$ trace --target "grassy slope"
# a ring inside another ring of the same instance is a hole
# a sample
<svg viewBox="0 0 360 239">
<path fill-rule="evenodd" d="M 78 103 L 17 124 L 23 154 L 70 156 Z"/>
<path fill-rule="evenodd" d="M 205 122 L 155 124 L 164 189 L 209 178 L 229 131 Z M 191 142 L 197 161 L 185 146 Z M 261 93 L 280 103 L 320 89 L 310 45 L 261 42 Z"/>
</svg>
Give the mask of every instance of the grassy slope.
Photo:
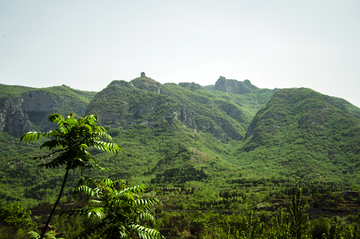
<svg viewBox="0 0 360 239">
<path fill-rule="evenodd" d="M 175 186 L 196 187 L 207 185 L 223 189 L 235 187 L 238 180 L 258 180 L 262 178 L 287 178 L 307 180 L 346 181 L 351 183 L 357 175 L 355 171 L 359 157 L 357 133 L 359 121 L 346 111 L 344 107 L 327 97 L 308 89 L 279 90 L 259 113 L 255 115 L 271 96 L 274 92 L 270 90 L 253 90 L 250 94 L 238 95 L 218 91 L 192 90 L 173 84 L 164 84 L 164 89 L 171 93 L 172 97 L 142 90 L 132 87 L 122 92 L 121 97 L 129 97 L 129 103 L 135 106 L 143 101 L 165 99 L 176 104 L 186 105 L 198 117 L 223 117 L 224 121 L 246 129 L 253 117 L 255 122 L 260 122 L 253 135 L 245 141 L 239 141 L 229 138 L 224 141 L 205 131 L 198 133 L 185 127 L 177 120 L 172 126 L 157 124 L 152 127 L 134 123 L 126 132 L 120 128 L 107 128 L 117 144 L 122 146 L 125 152 L 115 155 L 93 152 L 97 159 L 111 170 L 104 172 L 86 172 L 85 175 L 96 177 L 108 176 L 114 179 L 126 179 L 130 185 L 141 183 L 148 185 L 152 182 L 164 186 Z M 0 167 L 6 169 L 1 172 L 1 188 L 0 201 L 9 200 L 18 200 L 33 203 L 44 198 L 53 199 L 63 176 L 62 170 L 43 170 L 36 167 L 38 163 L 31 160 L 31 156 L 40 155 L 39 144 L 31 145 L 18 144 L 18 139 L 1 132 L 0 137 L 1 156 Z M 113 110 L 121 106 L 118 93 L 114 87 L 113 95 L 111 90 L 103 95 L 99 94 L 95 97 L 102 100 L 91 102 L 93 108 L 99 110 Z M 245 114 L 240 117 L 244 122 L 238 121 L 223 112 L 227 105 L 234 106 Z M 80 176 L 80 172 L 72 172 L 64 195 L 68 195 Z M 66 91 L 65 94 L 74 95 L 64 86 L 45 89 L 51 93 Z M 300 127 L 298 123 L 303 116 L 304 122 Z M 320 122 L 312 124 L 313 119 Z M 90 93 L 85 97 L 92 98 Z M 244 129 L 241 134 L 245 136 Z"/>
<path fill-rule="evenodd" d="M 91 172 L 87 174 L 97 177 L 109 176 L 114 179 L 121 178 L 127 179 L 130 184 L 143 183 L 148 184 L 152 181 L 162 185 L 197 184 L 194 180 L 212 182 L 218 185 L 225 185 L 228 178 L 241 176 L 241 169 L 230 163 L 228 158 L 235 160 L 231 153 L 232 149 L 237 145 L 237 141 L 229 139 L 227 143 L 222 142 L 212 134 L 204 132 L 199 134 L 188 128 L 184 128 L 180 122 L 176 121 L 172 127 L 159 124 L 153 127 L 135 124 L 124 132 L 119 128 L 108 128 L 115 141 L 121 145 L 126 153 L 116 155 L 99 154 L 95 156 L 111 171 L 101 173 L 97 172 Z M 2 199 L 15 200 L 22 200 L 23 197 L 28 198 L 27 202 L 33 202 L 42 198 L 53 198 L 63 174 L 61 170 L 42 170 L 36 169 L 37 162 L 31 161 L 29 157 L 40 154 L 37 144 L 31 147 L 32 155 L 23 155 L 25 166 L 15 166 L 3 172 L 2 182 L 12 179 L 11 186 L 18 193 L 7 194 L 5 189 Z M 164 100 L 175 105 L 188 103 L 193 100 L 204 101 L 204 105 L 193 104 L 198 107 L 192 111 L 204 111 L 211 115 L 205 102 L 212 101 L 219 117 L 221 117 L 221 110 L 217 105 L 228 103 L 225 99 L 229 96 L 224 93 L 218 92 L 218 97 L 206 91 L 194 92 L 178 86 L 166 87 L 171 92 L 185 95 L 190 98 L 189 102 L 185 97 L 177 104 L 175 98 L 140 90 L 134 87 L 127 88 L 119 94 L 118 89 L 115 83 L 105 92 L 106 98 L 100 94 L 96 97 L 102 101 L 93 101 L 91 105 L 99 110 L 113 110 L 121 107 L 121 99 L 126 98 L 132 107 L 143 102 L 150 102 L 154 100 Z M 63 93 L 72 96 L 70 91 L 63 87 L 54 87 L 46 89 L 50 94 Z M 18 165 L 15 158 L 4 155 L 1 162 L 4 166 L 8 164 Z M 73 177 L 67 184 L 71 189 L 80 173 L 73 173 Z M 225 115 L 227 120 L 235 124 L 241 124 L 229 116 Z M 27 175 L 28 179 L 23 181 L 22 175 Z M 162 112 L 158 112 L 152 117 L 157 117 Z M 13 142 L 17 142 L 15 138 L 9 136 Z M 247 172 L 247 174 L 254 175 L 259 173 Z M 35 174 L 29 177 L 29 172 L 35 172 Z M 17 147 L 26 147 L 17 143 Z M 198 177 L 193 177 L 194 173 L 198 173 Z M 9 139 L 2 138 L 4 143 Z M 21 152 L 13 155 L 22 155 Z M 11 187 L 7 183 L 5 187 Z M 51 190 L 49 185 L 53 185 Z M 247 126 L 242 124 L 244 128 Z"/>
<path fill-rule="evenodd" d="M 84 91 L 73 89 L 67 86 L 63 85 L 61 86 L 56 86 L 44 88 L 40 88 L 37 90 L 41 90 L 49 93 L 53 95 L 54 96 L 60 97 L 73 98 L 83 102 L 90 103 L 91 101 L 97 93 L 98 92 L 90 91 Z"/>
<path fill-rule="evenodd" d="M 113 136 L 115 142 L 121 145 L 125 152 L 115 155 L 92 152 L 102 165 L 110 169 L 108 172 L 90 171 L 81 174 L 98 178 L 107 177 L 114 179 L 126 179 L 131 186 L 140 183 L 149 185 L 151 181 L 163 186 L 200 185 L 211 182 L 219 186 L 226 186 L 226 180 L 233 176 L 238 177 L 242 171 L 239 167 L 232 165 L 223 155 L 229 154 L 229 144 L 223 144 L 211 134 L 204 134 L 200 135 L 184 127 L 178 121 L 171 127 L 162 124 L 155 127 L 135 125 L 123 132 L 120 128 L 109 129 L 109 133 Z M 4 153 L 0 161 L 0 165 L 3 170 L 0 177 L 1 187 L 0 201 L 11 201 L 15 200 L 32 204 L 39 200 L 54 200 L 63 176 L 63 170 L 40 169 L 35 166 L 40 162 L 31 160 L 31 157 L 40 155 L 45 152 L 39 150 L 39 144 L 19 144 L 18 139 L 6 134 L 0 133 L 0 146 Z M 80 172 L 71 172 L 64 195 L 69 195 L 71 190 L 75 185 L 80 176 Z M 194 173 L 198 173 L 198 177 L 194 177 Z"/>
<path fill-rule="evenodd" d="M 277 91 L 264 108 L 259 111 L 253 120 L 252 126 L 255 128 L 252 135 L 247 139 L 235 154 L 238 159 L 237 164 L 242 165 L 246 168 L 253 169 L 272 175 L 290 177 L 307 181 L 333 181 L 353 183 L 360 176 L 357 172 L 360 156 L 360 121 L 341 104 L 329 97 L 308 89 L 285 89 Z"/>
<path fill-rule="evenodd" d="M 206 122 L 210 122 L 215 125 L 225 124 L 244 137 L 248 126 L 255 115 L 258 109 L 260 109 L 272 95 L 272 91 L 268 90 L 255 90 L 251 93 L 243 95 L 235 94 L 231 94 L 219 91 L 195 90 L 188 89 L 175 84 L 165 84 L 166 89 L 172 94 L 174 98 L 187 106 L 193 113 L 195 119 L 196 120 L 201 131 L 201 123 L 203 119 Z M 235 114 L 233 115 L 227 113 L 230 107 Z"/>
<path fill-rule="evenodd" d="M 36 88 L 21 86 L 14 85 L 10 85 L 0 84 L 0 98 L 3 97 L 7 96 L 10 97 L 15 97 L 19 96 L 24 93 L 31 90 L 35 90 Z"/>
<path fill-rule="evenodd" d="M 22 86 L 14 85 L 10 85 L 0 84 L 0 97 L 8 96 L 12 97 L 16 97 L 21 96 L 21 94 L 31 91 L 41 90 L 49 93 L 55 95 L 60 95 L 66 97 L 74 98 L 78 98 L 88 103 L 93 99 L 97 92 L 88 91 L 84 91 L 73 89 L 64 85 L 62 86 L 57 86 L 42 88 L 37 88 Z"/>
</svg>

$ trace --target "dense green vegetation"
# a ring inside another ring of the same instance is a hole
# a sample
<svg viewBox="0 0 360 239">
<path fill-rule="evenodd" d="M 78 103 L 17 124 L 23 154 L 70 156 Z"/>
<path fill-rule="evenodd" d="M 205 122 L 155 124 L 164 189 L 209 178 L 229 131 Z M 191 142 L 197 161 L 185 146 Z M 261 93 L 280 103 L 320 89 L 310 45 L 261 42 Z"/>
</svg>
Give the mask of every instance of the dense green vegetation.
<svg viewBox="0 0 360 239">
<path fill-rule="evenodd" d="M 349 194 L 334 194 L 326 190 L 343 190 L 352 188 L 336 185 L 303 185 L 302 190 L 292 187 L 283 186 L 265 189 L 258 187 L 253 187 L 242 191 L 242 195 L 238 194 L 233 190 L 221 195 L 225 198 L 245 197 L 245 202 L 233 202 L 234 206 L 229 210 L 224 209 L 219 203 L 216 208 L 192 210 L 193 205 L 184 203 L 186 197 L 194 199 L 200 202 L 212 196 L 219 197 L 213 190 L 192 188 L 164 188 L 150 189 L 144 196 L 145 200 L 150 201 L 160 199 L 160 204 L 155 210 L 155 222 L 148 221 L 147 225 L 155 228 L 167 238 L 350 238 L 359 238 L 360 215 L 356 215 L 354 211 L 346 210 L 336 210 L 341 205 L 352 205 L 359 209 L 360 200 Z M 81 207 L 84 209 L 71 209 L 66 211 L 73 216 L 56 216 L 51 228 L 56 231 L 56 237 L 71 238 L 82 233 L 90 233 L 91 224 L 102 222 L 97 219 L 105 209 L 107 200 L 101 200 L 99 205 L 95 201 L 88 206 L 79 198 L 77 201 L 70 201 L 62 203 L 60 208 L 65 209 L 71 204 L 77 208 Z M 36 230 L 35 223 L 41 224 L 43 216 L 33 216 L 31 220 L 27 216 L 31 213 L 20 205 L 9 204 L 0 206 L 0 216 L 3 215 L 0 225 L 0 232 L 2 236 L 12 235 L 16 238 L 27 238 L 26 230 Z M 89 218 L 74 213 L 82 210 L 93 215 Z M 44 210 L 47 206 L 43 204 L 33 209 L 34 215 L 39 215 L 37 210 L 40 208 Z M 104 193 L 112 193 L 112 190 L 101 187 Z M 16 221 L 19 226 L 15 226 L 13 219 L 14 215 L 18 215 Z M 125 196 L 108 198 L 125 200 Z M 91 193 L 93 189 L 89 190 L 85 188 L 81 191 Z M 120 209 L 116 207 L 110 207 L 109 210 Z M 341 216 L 334 216 L 333 212 L 341 214 Z M 102 185 L 108 181 L 107 179 L 98 185 Z M 124 215 L 115 213 L 114 217 Z M 329 210 L 330 205 L 335 209 Z M 103 238 L 94 236 L 90 238 Z M 113 191 L 117 193 L 122 191 Z"/>
<path fill-rule="evenodd" d="M 121 149 L 116 143 L 100 141 L 102 137 L 110 141 L 113 139 L 108 135 L 103 127 L 98 125 L 98 118 L 93 115 L 89 115 L 76 119 L 73 113 L 67 117 L 63 117 L 61 114 L 56 113 L 49 116 L 49 122 L 57 124 L 57 129 L 45 133 L 33 132 L 29 132 L 20 137 L 20 141 L 24 141 L 26 143 L 34 142 L 43 137 L 47 137 L 51 139 L 41 144 L 40 148 L 43 148 L 51 152 L 44 155 L 34 157 L 35 160 L 44 160 L 37 166 L 49 169 L 65 167 L 65 175 L 56 201 L 45 226 L 47 228 L 63 193 L 70 169 L 71 170 L 81 169 L 83 171 L 90 169 L 97 169 L 104 170 L 92 156 L 88 151 L 92 148 L 110 153 L 118 153 Z M 40 237 L 41 239 L 45 235 L 46 229 L 44 229 Z"/>
<path fill-rule="evenodd" d="M 36 90 L 36 88 L 21 86 L 12 85 L 8 85 L 0 84 L 0 97 L 4 97 L 8 96 L 15 97 L 19 96 L 24 93 L 32 90 Z"/>
<path fill-rule="evenodd" d="M 83 207 L 84 201 L 70 197 L 80 178 L 90 176 L 96 180 L 105 178 L 125 180 L 129 186 L 143 184 L 147 186 L 145 198 L 161 200 L 156 209 L 155 222 L 149 222 L 148 226 L 157 228 L 167 238 L 227 238 L 257 238 L 250 235 L 254 231 L 262 238 L 292 238 L 275 234 L 290 228 L 289 224 L 279 224 L 276 218 L 290 222 L 290 204 L 296 188 L 302 188 L 303 195 L 309 200 L 310 209 L 306 210 L 311 220 L 303 220 L 303 234 L 313 238 L 321 238 L 314 228 L 323 228 L 327 239 L 336 233 L 351 235 L 358 233 L 355 227 L 359 220 L 353 215 L 342 215 L 341 211 L 350 205 L 358 209 L 358 194 L 351 196 L 338 196 L 345 191 L 355 191 L 359 190 L 360 128 L 360 109 L 341 99 L 323 95 L 309 89 L 284 89 L 272 90 L 255 88 L 245 94 L 234 94 L 216 90 L 214 86 L 202 87 L 194 83 L 174 84 L 161 84 L 144 76 L 130 82 L 114 81 L 98 94 L 74 90 L 65 86 L 42 89 L 2 86 L 2 97 L 18 97 L 29 91 L 43 90 L 60 103 L 64 99 L 72 99 L 62 106 L 59 112 L 68 114 L 75 110 L 97 114 L 103 126 L 124 151 L 115 155 L 109 155 L 94 149 L 89 151 L 102 166 L 109 169 L 105 171 L 90 170 L 86 172 L 70 171 L 60 207 L 66 210 L 69 205 Z M 19 202 L 34 211 L 46 210 L 48 203 L 53 203 L 60 188 L 63 175 L 62 169 L 48 170 L 37 167 L 37 163 L 29 159 L 41 154 L 39 147 L 44 141 L 29 145 L 19 144 L 19 139 L 0 131 L 0 186 L 0 202 L 6 205 L 11 202 Z M 56 216 L 54 220 L 57 230 L 66 238 L 76 235 L 85 228 L 86 223 L 82 217 L 70 218 L 71 224 Z M 49 112 L 27 112 L 27 114 L 48 117 Z M 43 216 L 35 216 L 32 220 L 40 225 Z M 36 125 L 36 117 L 29 117 L 32 123 L 41 131 L 41 125 Z M 327 215 L 326 207 L 334 210 L 334 214 Z M 9 226 L 4 225 L 3 230 L 7 231 Z M 18 228 L 19 235 L 24 232 Z"/>
<path fill-rule="evenodd" d="M 43 88 L 35 88 L 23 86 L 9 85 L 0 84 L 0 98 L 8 96 L 13 97 L 18 97 L 27 92 L 34 91 L 43 91 L 52 94 L 52 96 L 57 97 L 70 98 L 76 98 L 80 100 L 80 101 L 84 101 L 88 103 L 93 99 L 97 92 L 82 91 L 80 90 L 73 89 L 65 85 Z"/>
<path fill-rule="evenodd" d="M 122 146 L 125 152 L 115 156 L 107 156 L 98 152 L 94 152 L 110 171 L 91 176 L 127 179 L 130 184 L 145 183 L 158 183 L 162 185 L 179 185 L 192 182 L 213 183 L 218 187 L 232 188 L 236 186 L 239 179 L 251 182 L 261 179 L 282 180 L 288 177 L 293 180 L 353 183 L 358 176 L 357 171 L 359 154 L 358 120 L 342 104 L 309 89 L 300 89 L 278 90 L 265 107 L 255 114 L 266 102 L 274 91 L 257 89 L 247 94 L 229 94 L 225 92 L 190 88 L 173 84 L 162 85 L 152 80 L 138 78 L 134 80 L 132 85 L 115 81 L 104 91 L 99 93 L 91 103 L 87 111 L 94 109 L 99 113 L 106 111 L 115 112 L 122 109 L 122 104 L 130 104 L 129 109 L 148 103 L 155 102 L 159 105 L 147 114 L 138 115 L 128 112 L 135 120 L 124 125 L 125 130 L 114 122 L 108 122 L 105 126 L 113 137 L 115 142 Z M 2 174 L 2 201 L 19 200 L 31 204 L 43 198 L 51 198 L 61 175 L 56 172 L 47 173 L 42 169 L 36 169 L 35 164 L 26 159 L 38 154 L 38 145 L 19 145 L 17 139 L 5 133 L 0 133 Z M 151 124 L 144 124 L 145 120 L 161 118 L 173 110 L 187 106 L 197 124 L 197 128 L 184 127 L 180 119 L 174 119 L 170 122 L 156 120 Z M 220 129 L 227 127 L 245 139 L 247 127 L 251 124 L 253 132 L 246 140 L 237 141 L 235 136 Z M 74 186 L 81 173 L 71 173 L 69 184 Z M 160 94 L 147 90 L 161 91 L 167 94 Z M 11 185 L 13 190 L 4 190 Z M 100 103 L 105 105 L 96 107 Z M 210 124 L 213 128 L 206 128 Z M 54 189 L 49 188 L 50 183 Z"/>
<path fill-rule="evenodd" d="M 322 95 L 309 89 L 286 89 L 277 91 L 265 107 L 260 110 L 254 118 L 247 134 L 247 139 L 237 153 L 239 160 L 239 164 L 257 168 L 264 172 L 281 175 L 304 181 L 328 181 L 352 183 L 359 177 L 357 170 L 359 164 L 360 142 L 360 129 L 359 120 L 348 111 L 345 106 L 335 101 L 330 97 Z"/>
<path fill-rule="evenodd" d="M 341 98 L 333 97 L 334 100 L 344 105 L 349 111 L 350 112 L 357 118 L 360 119 L 360 109 L 357 107 L 353 105 L 349 102 Z"/>
</svg>

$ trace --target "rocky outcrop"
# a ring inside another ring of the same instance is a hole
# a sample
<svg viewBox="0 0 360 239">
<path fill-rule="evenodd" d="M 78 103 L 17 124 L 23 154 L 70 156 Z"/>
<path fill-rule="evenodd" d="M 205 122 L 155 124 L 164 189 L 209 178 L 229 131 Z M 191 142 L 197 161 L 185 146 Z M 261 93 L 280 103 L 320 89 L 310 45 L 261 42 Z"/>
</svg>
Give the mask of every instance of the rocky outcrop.
<svg viewBox="0 0 360 239">
<path fill-rule="evenodd" d="M 228 137 L 233 138 L 231 139 L 242 140 L 243 138 L 244 137 L 240 134 L 241 128 L 238 128 L 233 124 L 229 121 L 227 120 L 216 119 L 213 119 L 214 121 Z"/>
<path fill-rule="evenodd" d="M 196 117 L 196 122 L 198 126 L 198 129 L 201 131 L 207 132 L 212 134 L 216 137 L 220 139 L 221 139 L 225 137 L 225 133 L 222 128 L 217 125 L 214 121 L 207 117 L 201 116 L 203 117 Z"/>
<path fill-rule="evenodd" d="M 197 125 L 197 127 L 200 131 L 207 132 L 212 134 L 216 137 L 220 139 L 222 139 L 228 137 L 233 138 L 231 139 L 242 140 L 243 136 L 239 133 L 242 131 L 241 128 L 236 127 L 233 123 L 228 120 L 224 118 L 217 118 L 213 116 L 209 117 L 207 117 L 203 115 L 196 115 L 195 117 L 195 121 Z"/>
<path fill-rule="evenodd" d="M 133 80 L 129 83 L 131 84 L 137 88 L 141 90 L 157 93 L 158 94 L 169 95 L 168 91 L 164 88 L 162 84 L 150 78 L 146 77 L 141 77 Z"/>
<path fill-rule="evenodd" d="M 39 90 L 37 91 L 30 91 L 25 93 L 20 97 L 16 98 L 16 101 L 21 102 L 21 107 L 23 111 L 29 112 L 33 111 L 37 112 L 39 111 L 43 111 L 50 112 L 48 111 L 54 112 L 58 108 L 58 104 L 53 97 L 52 97 L 46 92 Z"/>
<path fill-rule="evenodd" d="M 179 83 L 179 86 L 190 89 L 191 90 L 204 90 L 206 89 L 202 86 L 196 83 L 192 82 L 193 83 L 184 82 L 183 83 Z"/>
<path fill-rule="evenodd" d="M 31 89 L 15 97 L 10 95 L 2 98 L 0 107 L 1 115 L 0 131 L 7 132 L 12 135 L 19 136 L 31 130 L 42 131 L 48 131 L 57 127 L 48 120 L 48 116 L 54 113 L 59 113 L 65 116 L 71 113 L 75 113 L 76 116 L 84 116 L 87 105 L 86 101 L 81 99 L 80 97 L 85 98 L 84 93 L 80 91 L 71 89 L 71 88 L 64 85 L 52 87 L 49 90 L 45 89 Z"/>
<path fill-rule="evenodd" d="M 250 91 L 256 89 L 257 89 L 257 87 L 251 84 L 252 83 L 248 80 L 246 80 L 243 82 L 235 80 L 226 79 L 225 77 L 221 76 L 220 77 L 217 81 L 214 88 L 215 90 L 222 91 L 234 94 L 244 94 L 252 92 Z"/>
<path fill-rule="evenodd" d="M 172 113 L 173 114 L 167 115 L 165 117 L 166 121 L 171 122 L 172 122 L 176 119 L 182 122 L 182 124 L 190 128 L 195 129 L 197 128 L 197 126 L 193 118 L 191 111 L 184 106 L 181 106 L 181 107 Z"/>
<path fill-rule="evenodd" d="M 238 106 L 233 103 L 228 102 L 224 103 L 222 101 L 219 105 L 218 103 L 219 108 L 225 112 L 228 115 L 232 118 L 236 120 L 241 123 L 246 123 L 245 116 L 245 114 L 240 110 L 239 106 Z"/>
<path fill-rule="evenodd" d="M 122 127 L 125 129 L 129 128 L 132 124 L 142 124 L 151 126 L 156 123 L 161 123 L 166 122 L 171 123 L 178 119 L 184 126 L 191 128 L 196 129 L 196 124 L 190 111 L 183 105 L 177 102 L 166 94 L 167 89 L 157 82 L 147 77 L 141 77 L 135 79 L 130 82 L 122 81 L 114 81 L 110 84 L 102 91 L 97 94 L 94 99 L 89 105 L 86 114 L 95 114 L 99 116 L 100 122 L 101 124 L 113 127 Z"/>
<path fill-rule="evenodd" d="M 25 133 L 32 130 L 32 127 L 29 119 L 23 112 L 21 108 L 21 105 L 17 104 L 12 100 L 9 98 L 5 97 L 0 99 L 0 131 L 2 132 L 6 132 L 14 136 L 20 136 Z"/>
<path fill-rule="evenodd" d="M 131 82 L 132 85 L 139 89 L 156 93 L 160 94 L 162 86 L 160 83 L 155 81 L 155 80 L 145 77 L 141 77 L 133 80 Z"/>
</svg>

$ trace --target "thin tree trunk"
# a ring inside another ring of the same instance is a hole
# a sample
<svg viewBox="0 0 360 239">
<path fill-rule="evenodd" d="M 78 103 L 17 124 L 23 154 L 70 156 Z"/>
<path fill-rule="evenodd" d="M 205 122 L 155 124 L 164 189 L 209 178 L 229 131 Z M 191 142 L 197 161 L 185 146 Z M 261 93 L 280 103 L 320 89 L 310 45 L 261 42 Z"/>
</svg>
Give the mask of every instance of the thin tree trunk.
<svg viewBox="0 0 360 239">
<path fill-rule="evenodd" d="M 60 192 L 56 201 L 54 205 L 51 213 L 49 217 L 45 227 L 42 232 L 40 239 L 43 239 L 48 226 L 53 215 L 55 211 L 57 204 L 58 204 L 62 194 L 63 190 L 64 189 L 68 174 L 69 170 L 69 167 L 66 171 L 63 182 L 61 188 Z"/>
</svg>

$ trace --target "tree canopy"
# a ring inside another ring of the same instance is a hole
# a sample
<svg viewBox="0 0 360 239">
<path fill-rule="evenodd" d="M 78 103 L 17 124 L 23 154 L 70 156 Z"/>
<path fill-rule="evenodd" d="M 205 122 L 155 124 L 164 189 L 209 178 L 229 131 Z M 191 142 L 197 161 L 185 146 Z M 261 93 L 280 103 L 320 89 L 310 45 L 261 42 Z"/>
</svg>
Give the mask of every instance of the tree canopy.
<svg viewBox="0 0 360 239">
<path fill-rule="evenodd" d="M 157 204 L 159 200 L 152 198 L 142 198 L 140 195 L 146 188 L 142 185 L 131 187 L 126 187 L 125 181 L 121 180 L 113 181 L 107 178 L 97 181 L 91 178 L 82 178 L 79 182 L 78 186 L 73 193 L 75 197 L 81 196 L 85 196 L 90 198 L 85 208 L 69 210 L 63 213 L 68 215 L 79 214 L 88 218 L 88 225 L 85 231 L 78 237 L 85 238 L 94 234 L 98 235 L 103 238 L 132 238 L 136 235 L 141 238 L 165 238 L 156 230 L 143 226 L 143 221 L 154 221 L 153 212 L 153 206 Z"/>
<path fill-rule="evenodd" d="M 74 114 L 72 113 L 66 118 L 57 113 L 48 116 L 51 123 L 57 123 L 57 128 L 51 131 L 42 133 L 38 132 L 29 132 L 23 135 L 20 140 L 27 143 L 36 141 L 40 138 L 47 137 L 51 139 L 41 144 L 41 148 L 47 149 L 51 152 L 33 159 L 48 159 L 50 160 L 40 164 L 39 167 L 52 168 L 56 168 L 61 166 L 65 166 L 66 171 L 62 185 L 59 194 L 49 218 L 40 238 L 44 236 L 46 229 L 50 222 L 51 218 L 55 211 L 56 206 L 60 200 L 68 175 L 69 170 L 79 168 L 82 170 L 93 168 L 103 169 L 91 155 L 91 153 L 87 149 L 91 147 L 110 153 L 116 153 L 121 150 L 120 146 L 115 143 L 101 141 L 100 138 L 105 138 L 109 141 L 112 140 L 111 136 L 106 133 L 106 129 L 98 124 L 98 118 L 94 115 L 89 115 L 76 119 Z"/>
</svg>

